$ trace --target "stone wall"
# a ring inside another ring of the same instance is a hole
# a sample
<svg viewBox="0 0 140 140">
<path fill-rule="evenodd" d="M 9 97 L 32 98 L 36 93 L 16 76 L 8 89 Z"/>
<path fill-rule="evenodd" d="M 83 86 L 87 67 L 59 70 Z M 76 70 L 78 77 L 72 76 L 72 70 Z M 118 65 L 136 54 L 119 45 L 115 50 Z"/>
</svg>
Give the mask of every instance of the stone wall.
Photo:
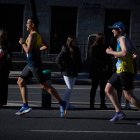
<svg viewBox="0 0 140 140">
<path fill-rule="evenodd" d="M 88 35 L 94 33 L 100 32 L 104 32 L 104 29 L 105 9 L 127 9 L 131 10 L 131 15 L 130 24 L 131 22 L 130 29 L 130 36 L 136 46 L 140 46 L 140 17 L 139 19 L 140 11 L 140 1 L 138 0 L 97 0 L 48 0 L 36 0 L 37 9 L 38 15 L 40 22 L 40 24 L 39 31 L 47 41 L 49 45 L 50 41 L 50 37 L 51 23 L 51 6 L 61 6 L 76 7 L 78 8 L 77 19 L 77 26 L 76 33 L 78 38 L 78 42 L 81 44 L 86 44 L 87 42 Z M 31 16 L 31 11 L 30 0 L 0 0 L 0 4 L 20 4 L 25 5 L 24 17 L 23 30 L 24 36 L 26 36 L 26 30 L 24 25 L 26 17 L 27 18 L 30 14 Z"/>
</svg>

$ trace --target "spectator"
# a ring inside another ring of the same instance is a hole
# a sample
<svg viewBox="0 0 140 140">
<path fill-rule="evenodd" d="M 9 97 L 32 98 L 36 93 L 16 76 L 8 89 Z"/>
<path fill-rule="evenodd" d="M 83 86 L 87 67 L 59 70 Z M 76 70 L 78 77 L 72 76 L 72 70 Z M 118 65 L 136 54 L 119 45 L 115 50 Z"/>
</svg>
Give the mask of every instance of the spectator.
<svg viewBox="0 0 140 140">
<path fill-rule="evenodd" d="M 8 94 L 8 80 L 9 74 L 11 67 L 11 57 L 12 57 L 9 44 L 8 43 L 8 34 L 6 30 L 4 29 L 0 29 L 0 106 L 6 105 L 7 104 Z"/>
<path fill-rule="evenodd" d="M 73 88 L 76 81 L 77 76 L 81 69 L 81 56 L 79 48 L 77 46 L 76 38 L 72 37 L 68 37 L 65 45 L 61 47 L 63 48 L 62 49 L 58 55 L 56 59 L 56 61 L 63 75 L 64 80 L 67 87 L 66 91 L 64 95 L 64 101 L 68 102 L 67 103 L 67 107 L 65 108 L 70 109 L 74 107 L 70 104 L 70 100 Z"/>
<path fill-rule="evenodd" d="M 107 109 L 106 105 L 105 104 L 105 86 L 108 80 L 112 73 L 112 67 L 111 58 L 107 53 L 106 55 L 106 50 L 107 46 L 105 41 L 105 37 L 104 34 L 100 33 L 98 33 L 97 35 L 96 33 L 95 39 L 92 45 L 91 44 L 90 53 L 90 69 L 89 74 L 92 81 L 92 84 L 90 92 L 90 108 L 93 109 L 94 109 L 95 97 L 98 86 L 99 84 L 100 86 L 100 97 L 101 101 L 100 108 L 103 109 Z"/>
</svg>

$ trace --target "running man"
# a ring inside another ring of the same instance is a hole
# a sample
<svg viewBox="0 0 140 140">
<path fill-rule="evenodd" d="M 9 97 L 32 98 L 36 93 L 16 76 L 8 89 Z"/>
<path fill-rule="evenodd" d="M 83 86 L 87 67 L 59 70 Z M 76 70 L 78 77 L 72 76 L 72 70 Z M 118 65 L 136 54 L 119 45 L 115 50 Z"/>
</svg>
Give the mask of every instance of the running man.
<svg viewBox="0 0 140 140">
<path fill-rule="evenodd" d="M 21 115 L 29 112 L 33 109 L 30 108 L 28 104 L 27 89 L 26 83 L 29 78 L 33 76 L 37 79 L 43 89 L 47 90 L 47 92 L 56 98 L 60 105 L 60 114 L 62 118 L 66 113 L 65 110 L 66 106 L 66 102 L 61 99 L 61 98 L 57 92 L 52 86 L 47 83 L 45 78 L 42 72 L 42 70 L 41 65 L 42 67 L 41 60 L 41 51 L 46 50 L 47 50 L 48 47 L 43 42 L 41 36 L 37 31 L 38 27 L 38 21 L 34 18 L 32 17 L 27 19 L 27 23 L 26 24 L 27 30 L 29 33 L 29 34 L 25 42 L 23 38 L 21 38 L 19 39 L 19 43 L 22 47 L 26 54 L 27 58 L 27 64 L 24 68 L 21 74 L 18 79 L 17 83 L 18 85 L 20 90 L 23 103 L 23 104 L 21 108 L 16 114 L 17 115 Z"/>
<path fill-rule="evenodd" d="M 114 107 L 116 112 L 112 119 L 110 119 L 110 122 L 116 122 L 125 118 L 127 116 L 121 111 L 121 107 L 118 100 L 118 96 L 116 95 L 116 91 L 115 89 L 116 85 L 121 85 L 125 98 L 132 104 L 136 106 L 139 111 L 140 109 L 140 104 L 138 100 L 133 94 L 133 89 L 134 75 L 133 56 L 135 49 L 132 45 L 131 41 L 125 36 L 125 25 L 121 22 L 116 22 L 113 26 L 109 26 L 110 29 L 111 27 L 114 37 L 118 38 L 117 39 L 117 48 L 115 52 L 112 48 L 107 48 L 106 51 L 106 53 L 112 55 L 116 58 L 117 58 L 116 68 L 116 72 L 109 80 L 106 86 L 105 91 L 107 95 L 112 103 Z"/>
</svg>

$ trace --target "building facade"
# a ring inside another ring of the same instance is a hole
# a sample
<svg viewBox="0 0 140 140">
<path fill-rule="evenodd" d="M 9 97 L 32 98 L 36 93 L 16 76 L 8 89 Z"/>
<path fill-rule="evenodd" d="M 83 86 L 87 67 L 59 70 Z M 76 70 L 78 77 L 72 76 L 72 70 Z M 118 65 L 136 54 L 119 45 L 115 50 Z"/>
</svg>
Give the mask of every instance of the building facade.
<svg viewBox="0 0 140 140">
<path fill-rule="evenodd" d="M 37 15 L 40 22 L 39 31 L 42 35 L 49 45 L 49 53 L 57 53 L 61 50 L 61 46 L 65 41 L 66 37 L 69 35 L 74 35 L 77 37 L 79 46 L 81 50 L 83 59 L 85 59 L 87 48 L 87 42 L 89 34 L 94 34 L 100 32 L 105 33 L 108 43 L 112 35 L 110 30 L 107 27 L 117 21 L 121 21 L 126 24 L 126 28 L 127 33 L 134 43 L 139 49 L 140 45 L 140 1 L 138 0 L 97 0 L 39 0 L 35 0 L 36 8 Z M 9 35 L 11 39 L 11 43 L 14 51 L 22 51 L 18 44 L 18 40 L 20 36 L 26 37 L 27 34 L 25 24 L 27 17 L 32 16 L 32 0 L 0 0 L 0 15 L 1 21 L 0 26 L 4 26 L 8 29 Z"/>
</svg>

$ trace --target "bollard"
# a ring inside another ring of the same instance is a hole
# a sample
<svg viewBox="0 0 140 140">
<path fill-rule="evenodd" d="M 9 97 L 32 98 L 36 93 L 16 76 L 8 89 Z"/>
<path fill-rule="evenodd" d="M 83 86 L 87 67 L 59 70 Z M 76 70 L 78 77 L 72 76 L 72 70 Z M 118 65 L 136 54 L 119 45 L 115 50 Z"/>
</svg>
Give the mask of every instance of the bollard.
<svg viewBox="0 0 140 140">
<path fill-rule="evenodd" d="M 42 107 L 48 109 L 52 108 L 51 107 L 51 96 L 46 90 L 42 89 Z M 49 83 L 51 86 L 51 71 L 49 70 L 43 70 L 43 75 L 44 73 L 47 83 Z"/>
</svg>

